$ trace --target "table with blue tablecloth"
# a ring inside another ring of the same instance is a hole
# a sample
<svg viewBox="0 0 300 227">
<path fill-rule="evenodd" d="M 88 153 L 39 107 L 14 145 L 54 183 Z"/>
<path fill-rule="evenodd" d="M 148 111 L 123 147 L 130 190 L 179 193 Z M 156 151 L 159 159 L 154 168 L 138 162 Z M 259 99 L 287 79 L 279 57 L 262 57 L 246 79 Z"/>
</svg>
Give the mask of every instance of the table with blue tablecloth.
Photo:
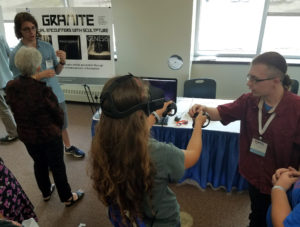
<svg viewBox="0 0 300 227">
<path fill-rule="evenodd" d="M 203 146 L 200 158 L 194 166 L 186 170 L 184 175 L 179 183 L 186 183 L 195 185 L 203 189 L 205 189 L 208 185 L 214 188 L 224 188 L 228 192 L 232 191 L 232 189 L 236 189 L 238 191 L 242 191 L 248 189 L 248 182 L 238 173 L 239 141 L 240 122 L 237 121 L 225 126 L 218 122 L 212 122 L 204 129 L 202 134 Z M 156 139 L 163 142 L 170 142 L 182 149 L 186 149 L 189 140 L 192 134 L 192 120 L 187 113 L 188 109 L 195 103 L 203 104 L 212 107 L 229 102 L 232 100 L 209 99 L 201 99 L 177 97 L 177 107 L 178 111 L 176 116 L 180 116 L 182 120 L 187 120 L 189 124 L 177 126 L 174 120 L 175 117 L 169 117 L 168 125 L 154 125 L 151 130 L 151 135 Z M 99 113 L 96 113 L 93 118 L 91 130 L 93 136 L 95 125 L 99 119 Z"/>
</svg>

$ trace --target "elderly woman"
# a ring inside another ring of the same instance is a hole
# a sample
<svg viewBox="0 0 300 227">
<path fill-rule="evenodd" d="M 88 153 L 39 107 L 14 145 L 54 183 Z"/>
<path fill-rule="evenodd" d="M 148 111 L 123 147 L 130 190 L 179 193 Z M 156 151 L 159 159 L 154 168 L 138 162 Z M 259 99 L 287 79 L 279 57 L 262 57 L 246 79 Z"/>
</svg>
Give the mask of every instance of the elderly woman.
<svg viewBox="0 0 300 227">
<path fill-rule="evenodd" d="M 20 139 L 25 145 L 29 154 L 32 158 L 34 162 L 34 171 L 36 180 L 39 188 L 42 193 L 44 201 L 50 200 L 51 195 L 54 190 L 55 185 L 51 183 L 49 176 L 49 168 L 52 170 L 53 176 L 61 202 L 64 202 L 66 206 L 70 206 L 81 199 L 84 195 L 83 191 L 79 190 L 73 194 L 68 183 L 63 155 L 62 129 L 63 121 L 63 113 L 58 104 L 58 101 L 51 88 L 47 87 L 46 83 L 33 79 L 39 71 L 42 60 L 42 56 L 36 48 L 28 47 L 21 47 L 15 55 L 15 63 L 22 75 L 16 79 L 9 81 L 6 88 L 7 96 L 7 101 L 11 108 L 17 124 L 17 129 Z"/>
</svg>

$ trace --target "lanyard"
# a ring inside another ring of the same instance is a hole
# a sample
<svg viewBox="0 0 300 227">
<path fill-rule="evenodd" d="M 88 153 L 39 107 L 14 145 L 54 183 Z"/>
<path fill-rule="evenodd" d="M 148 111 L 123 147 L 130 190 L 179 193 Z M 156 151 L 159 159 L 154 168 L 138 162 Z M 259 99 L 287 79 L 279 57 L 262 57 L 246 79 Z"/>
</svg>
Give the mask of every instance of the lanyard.
<svg viewBox="0 0 300 227">
<path fill-rule="evenodd" d="M 268 112 L 268 113 L 272 113 L 271 115 L 266 122 L 263 128 L 262 125 L 262 112 L 263 102 L 264 102 L 262 98 L 261 98 L 258 105 L 259 110 L 258 113 L 258 126 L 260 137 L 261 140 L 261 137 L 267 129 L 271 122 L 275 117 L 276 113 L 274 112 L 276 107 L 277 107 L 278 104 L 277 104 L 271 108 Z"/>
</svg>

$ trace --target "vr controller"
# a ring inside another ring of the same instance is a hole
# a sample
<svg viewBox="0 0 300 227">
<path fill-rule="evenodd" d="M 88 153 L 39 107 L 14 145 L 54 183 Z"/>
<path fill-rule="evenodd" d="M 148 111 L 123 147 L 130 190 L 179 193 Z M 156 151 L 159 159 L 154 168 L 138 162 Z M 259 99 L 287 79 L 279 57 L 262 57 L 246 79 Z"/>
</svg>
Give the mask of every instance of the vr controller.
<svg viewBox="0 0 300 227">
<path fill-rule="evenodd" d="M 206 122 L 203 124 L 202 128 L 204 128 L 208 126 L 210 122 L 210 117 L 208 113 L 207 112 L 203 112 L 202 116 L 203 115 L 207 117 L 207 118 Z M 194 114 L 193 118 L 193 122 L 192 126 L 194 129 L 195 119 L 199 114 L 199 112 L 198 112 Z"/>
<path fill-rule="evenodd" d="M 170 116 L 174 116 L 177 112 L 177 107 L 176 103 L 172 102 L 172 103 L 168 105 L 165 111 L 163 112 L 162 117 L 166 117 L 167 115 Z"/>
</svg>

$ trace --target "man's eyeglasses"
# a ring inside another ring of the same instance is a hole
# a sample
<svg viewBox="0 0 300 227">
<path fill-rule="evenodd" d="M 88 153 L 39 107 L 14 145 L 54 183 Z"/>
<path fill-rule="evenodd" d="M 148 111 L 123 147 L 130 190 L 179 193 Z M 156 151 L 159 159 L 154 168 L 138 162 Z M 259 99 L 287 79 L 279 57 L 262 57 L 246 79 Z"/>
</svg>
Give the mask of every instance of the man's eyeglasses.
<svg viewBox="0 0 300 227">
<path fill-rule="evenodd" d="M 268 80 L 271 80 L 275 78 L 276 77 L 271 77 L 264 79 L 259 79 L 252 75 L 248 74 L 247 76 L 247 80 L 252 82 L 257 83 Z"/>
<path fill-rule="evenodd" d="M 36 31 L 36 27 L 34 25 L 33 27 L 29 28 L 31 27 L 26 27 L 22 29 L 22 31 L 28 33 L 32 31 Z"/>
</svg>

